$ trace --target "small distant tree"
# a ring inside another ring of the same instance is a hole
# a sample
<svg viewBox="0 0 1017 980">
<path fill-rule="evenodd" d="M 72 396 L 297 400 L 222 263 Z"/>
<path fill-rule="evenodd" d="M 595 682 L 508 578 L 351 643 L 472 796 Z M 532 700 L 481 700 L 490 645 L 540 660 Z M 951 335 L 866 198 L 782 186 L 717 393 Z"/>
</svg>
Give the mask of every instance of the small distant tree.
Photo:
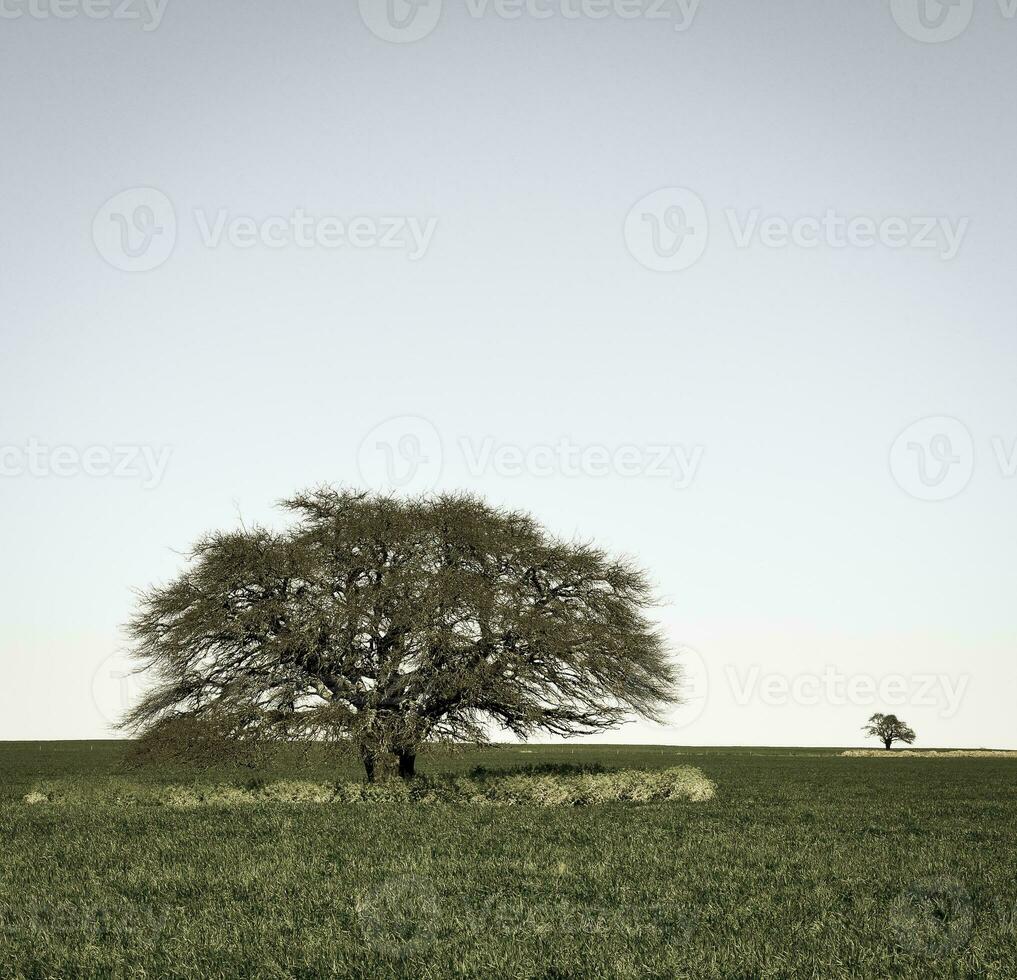
<svg viewBox="0 0 1017 980">
<path fill-rule="evenodd" d="M 893 714 L 874 713 L 870 718 L 868 723 L 863 729 L 868 736 L 879 738 L 884 744 L 885 749 L 889 750 L 896 740 L 911 745 L 916 739 L 916 733 L 903 721 L 899 719 Z"/>
<path fill-rule="evenodd" d="M 400 776 L 413 777 L 417 747 L 434 740 L 480 741 L 493 724 L 523 739 L 536 733 L 566 736 L 608 731 L 634 715 L 658 720 L 664 708 L 679 700 L 679 673 L 658 626 L 648 617 L 654 594 L 646 574 L 630 560 L 614 558 L 590 544 L 555 539 L 527 514 L 494 507 L 466 494 L 404 499 L 323 488 L 284 502 L 296 522 L 280 533 L 258 528 L 208 535 L 192 549 L 187 568 L 172 582 L 144 593 L 130 629 L 138 665 L 155 683 L 124 720 L 124 728 L 149 739 L 205 743 L 205 732 L 231 739 L 341 740 L 357 747 L 369 780 L 382 758 L 397 759 Z"/>
</svg>

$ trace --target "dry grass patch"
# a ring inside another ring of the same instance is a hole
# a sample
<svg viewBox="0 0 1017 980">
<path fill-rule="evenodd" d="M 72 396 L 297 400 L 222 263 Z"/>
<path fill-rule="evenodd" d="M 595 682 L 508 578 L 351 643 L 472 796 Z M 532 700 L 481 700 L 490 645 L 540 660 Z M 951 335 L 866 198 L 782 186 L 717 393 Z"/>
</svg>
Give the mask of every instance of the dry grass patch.
<svg viewBox="0 0 1017 980">
<path fill-rule="evenodd" d="M 628 770 L 570 773 L 523 773 L 471 780 L 483 802 L 514 804 L 559 805 L 588 805 L 616 802 L 633 802 L 640 803 L 685 800 L 693 802 L 702 802 L 713 798 L 717 788 L 699 769 L 692 767 L 676 767 L 657 771 Z"/>
<path fill-rule="evenodd" d="M 854 749 L 839 753 L 843 757 L 892 758 L 1002 758 L 1017 757 L 1017 751 L 1009 750 L 898 750 L 872 749 Z"/>
<path fill-rule="evenodd" d="M 168 806 L 172 807 L 227 806 L 280 803 L 346 805 L 350 804 L 393 803 L 560 806 L 582 806 L 608 803 L 701 802 L 713 799 L 717 786 L 697 768 L 685 766 L 659 770 L 605 770 L 564 766 L 552 766 L 505 772 L 478 769 L 465 776 L 448 775 L 407 781 L 395 780 L 370 784 L 358 782 L 323 783 L 300 781 L 251 782 L 246 785 L 220 784 L 142 785 L 114 779 L 88 788 L 79 783 L 39 785 L 23 798 L 26 804 L 104 803 L 120 806 Z"/>
</svg>

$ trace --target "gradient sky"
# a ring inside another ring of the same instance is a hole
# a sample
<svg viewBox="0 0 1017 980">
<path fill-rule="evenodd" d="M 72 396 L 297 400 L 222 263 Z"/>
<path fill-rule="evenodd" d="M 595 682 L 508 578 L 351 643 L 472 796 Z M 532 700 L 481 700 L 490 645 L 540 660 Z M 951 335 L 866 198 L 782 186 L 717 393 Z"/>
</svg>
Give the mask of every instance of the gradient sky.
<svg viewBox="0 0 1017 980">
<path fill-rule="evenodd" d="M 921 745 L 1016 747 L 1017 529 L 1017 277 L 1014 273 L 1017 29 L 1004 0 L 974 0 L 956 38 L 916 40 L 915 0 L 769 3 L 709 0 L 631 19 L 576 0 L 545 0 L 510 19 L 482 0 L 446 0 L 431 33 L 409 44 L 377 37 L 385 4 L 232 2 L 169 2 L 153 17 L 96 19 L 84 0 L 59 19 L 43 0 L 1 0 L 0 349 L 1 739 L 102 738 L 130 690 L 119 678 L 134 588 L 167 579 L 200 532 L 244 520 L 277 522 L 276 499 L 316 482 L 405 489 L 464 488 L 533 512 L 553 530 L 639 557 L 660 587 L 664 625 L 689 666 L 690 701 L 666 728 L 635 723 L 610 740 L 694 744 L 856 745 L 873 710 L 896 710 L 918 730 Z M 361 221 L 359 246 L 243 245 L 246 224 L 305 215 L 325 238 L 324 218 Z M 384 233 L 431 228 L 426 249 L 374 247 Z M 814 233 L 828 213 L 862 230 L 846 245 Z M 781 226 L 802 219 L 811 237 L 781 243 Z M 863 218 L 893 229 L 867 248 Z M 738 240 L 755 215 L 769 230 Z M 942 228 L 963 231 L 951 257 Z M 662 272 L 675 241 L 682 269 Z"/>
</svg>

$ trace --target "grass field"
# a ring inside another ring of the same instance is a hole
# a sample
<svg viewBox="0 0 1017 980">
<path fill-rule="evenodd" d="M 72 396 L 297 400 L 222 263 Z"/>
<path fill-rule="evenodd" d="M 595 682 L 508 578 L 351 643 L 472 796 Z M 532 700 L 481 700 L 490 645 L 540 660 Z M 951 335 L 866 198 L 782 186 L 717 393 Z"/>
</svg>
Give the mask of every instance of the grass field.
<svg viewBox="0 0 1017 980">
<path fill-rule="evenodd" d="M 5 977 L 192 977 L 444 976 L 746 978 L 1016 977 L 1017 973 L 1017 760 L 974 758 L 884 761 L 841 757 L 836 749 L 672 749 L 629 747 L 504 747 L 421 758 L 424 772 L 561 763 L 631 768 L 699 767 L 718 787 L 711 801 L 576 807 L 270 803 L 239 806 L 122 806 L 111 803 L 111 779 L 177 784 L 193 777 L 180 769 L 119 773 L 122 744 L 96 743 L 0 743 L 0 973 Z M 279 759 L 256 778 L 355 779 L 351 766 Z M 27 806 L 22 799 L 41 783 L 88 787 L 88 802 Z M 253 774 L 220 772 L 214 778 L 244 784 Z"/>
</svg>

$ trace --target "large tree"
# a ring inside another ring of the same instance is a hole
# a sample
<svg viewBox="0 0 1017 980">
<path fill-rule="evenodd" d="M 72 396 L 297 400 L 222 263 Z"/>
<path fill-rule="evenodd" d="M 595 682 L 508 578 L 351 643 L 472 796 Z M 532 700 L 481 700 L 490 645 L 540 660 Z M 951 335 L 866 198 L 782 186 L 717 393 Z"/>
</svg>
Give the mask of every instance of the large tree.
<svg viewBox="0 0 1017 980">
<path fill-rule="evenodd" d="M 611 557 L 592 545 L 554 539 L 528 514 L 491 507 L 473 496 L 451 495 L 408 499 L 323 488 L 295 496 L 282 504 L 296 519 L 284 532 L 255 528 L 207 535 L 192 548 L 186 569 L 174 582 L 142 593 L 140 607 L 129 627 L 140 669 L 155 680 L 149 692 L 124 720 L 125 729 L 143 733 L 183 718 L 205 720 L 236 738 L 340 739 L 357 747 L 370 780 L 382 755 L 395 755 L 401 776 L 413 776 L 417 747 L 433 739 L 483 741 L 494 724 L 524 739 L 539 732 L 565 736 L 605 731 L 636 715 L 659 720 L 665 707 L 677 701 L 678 668 L 670 661 L 662 635 L 648 615 L 654 596 L 646 574 L 630 561 Z"/>
<path fill-rule="evenodd" d="M 900 741 L 906 744 L 913 744 L 917 737 L 915 732 L 903 721 L 893 714 L 876 713 L 870 717 L 869 721 L 863 729 L 867 735 L 879 738 L 884 744 L 884 749 L 889 750 L 895 741 Z"/>
</svg>

